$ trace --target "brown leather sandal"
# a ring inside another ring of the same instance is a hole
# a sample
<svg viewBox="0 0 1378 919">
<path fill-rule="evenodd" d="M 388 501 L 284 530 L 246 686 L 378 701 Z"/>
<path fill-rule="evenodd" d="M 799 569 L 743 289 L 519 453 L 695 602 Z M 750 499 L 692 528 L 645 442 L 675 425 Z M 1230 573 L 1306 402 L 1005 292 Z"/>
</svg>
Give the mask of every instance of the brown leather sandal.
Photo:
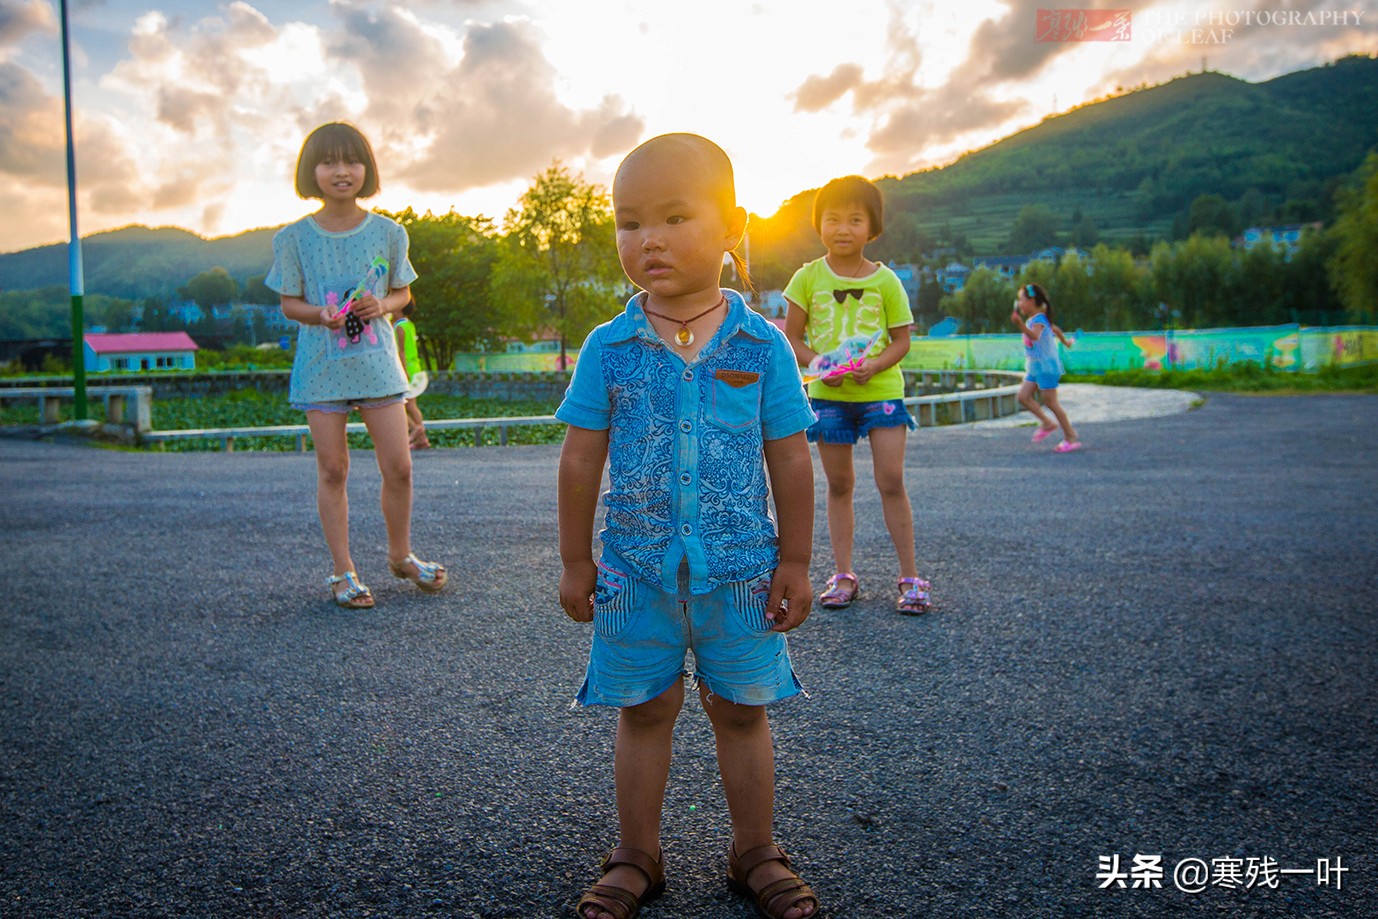
<svg viewBox="0 0 1378 919">
<path fill-rule="evenodd" d="M 576 916 L 580 919 L 586 919 L 585 908 L 592 906 L 619 919 L 634 919 L 642 906 L 656 899 L 664 892 L 665 883 L 662 863 L 645 852 L 636 848 L 620 847 L 612 850 L 602 864 L 601 869 L 605 877 L 613 867 L 624 865 L 639 869 L 646 877 L 649 883 L 646 891 L 638 898 L 629 891 L 622 888 L 603 884 L 595 884 L 586 892 L 575 907 Z"/>
<path fill-rule="evenodd" d="M 727 884 L 730 890 L 753 901 L 760 916 L 766 919 L 781 919 L 786 911 L 808 901 L 812 901 L 815 908 L 807 919 L 814 919 L 822 915 L 820 902 L 816 894 L 797 874 L 768 884 L 758 891 L 747 884 L 751 872 L 760 865 L 770 861 L 779 861 L 792 871 L 788 857 L 782 848 L 775 844 L 759 845 L 738 857 L 734 843 L 729 849 Z"/>
</svg>

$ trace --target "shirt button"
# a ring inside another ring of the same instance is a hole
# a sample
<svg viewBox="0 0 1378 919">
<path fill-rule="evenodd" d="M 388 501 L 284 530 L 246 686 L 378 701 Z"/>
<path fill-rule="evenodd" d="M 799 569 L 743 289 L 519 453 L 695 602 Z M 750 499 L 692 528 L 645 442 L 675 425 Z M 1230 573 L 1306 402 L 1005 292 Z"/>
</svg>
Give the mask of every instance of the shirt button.
<svg viewBox="0 0 1378 919">
<path fill-rule="evenodd" d="M 681 527 L 681 531 L 683 535 L 687 536 L 691 535 L 692 531 L 691 525 L 686 523 Z"/>
<path fill-rule="evenodd" d="M 680 476 L 680 481 L 683 485 L 687 485 L 691 484 L 692 479 L 690 474 L 686 472 Z"/>
<path fill-rule="evenodd" d="M 686 370 L 683 375 L 683 379 L 687 381 L 692 381 L 694 377 L 694 374 L 692 370 Z"/>
<path fill-rule="evenodd" d="M 686 421 L 681 421 L 679 426 L 682 432 L 689 433 L 692 429 L 692 425 L 689 421 L 685 420 Z"/>
</svg>

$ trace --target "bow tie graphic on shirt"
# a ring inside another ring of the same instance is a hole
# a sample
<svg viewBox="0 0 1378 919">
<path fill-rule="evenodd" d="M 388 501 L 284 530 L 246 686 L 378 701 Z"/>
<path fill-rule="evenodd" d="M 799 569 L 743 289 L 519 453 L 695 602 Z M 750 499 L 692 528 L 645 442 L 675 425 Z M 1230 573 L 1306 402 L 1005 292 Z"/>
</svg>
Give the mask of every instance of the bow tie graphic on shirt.
<svg viewBox="0 0 1378 919">
<path fill-rule="evenodd" d="M 842 304 L 849 294 L 850 295 L 861 301 L 864 293 L 864 288 L 853 288 L 851 289 L 836 289 L 832 291 L 834 298 L 838 304 Z"/>
</svg>

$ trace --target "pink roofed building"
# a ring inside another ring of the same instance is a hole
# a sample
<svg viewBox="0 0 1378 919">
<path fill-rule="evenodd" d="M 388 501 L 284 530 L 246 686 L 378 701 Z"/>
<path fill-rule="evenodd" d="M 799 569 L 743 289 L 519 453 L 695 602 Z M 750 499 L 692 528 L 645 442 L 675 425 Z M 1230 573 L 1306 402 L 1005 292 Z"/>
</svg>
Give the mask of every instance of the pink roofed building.
<svg viewBox="0 0 1378 919">
<path fill-rule="evenodd" d="M 87 370 L 93 372 L 171 370 L 195 370 L 195 354 L 199 347 L 185 331 L 146 333 L 87 333 L 84 337 L 85 358 Z"/>
</svg>

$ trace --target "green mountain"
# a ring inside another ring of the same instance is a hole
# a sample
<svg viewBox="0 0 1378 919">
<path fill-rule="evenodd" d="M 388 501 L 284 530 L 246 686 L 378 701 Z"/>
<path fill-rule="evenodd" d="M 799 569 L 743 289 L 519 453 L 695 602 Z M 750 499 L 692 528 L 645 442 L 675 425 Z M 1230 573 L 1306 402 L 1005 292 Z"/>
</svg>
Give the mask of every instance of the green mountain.
<svg viewBox="0 0 1378 919">
<path fill-rule="evenodd" d="M 256 229 L 238 235 L 208 240 L 180 228 L 131 226 L 82 238 L 83 270 L 86 292 L 134 300 L 172 295 L 200 272 L 220 265 L 242 285 L 249 278 L 266 274 L 272 263 L 271 237 L 277 228 Z M 5 278 L 5 289 L 19 289 L 18 279 L 23 279 L 25 288 L 66 287 L 68 280 L 68 246 L 64 243 L 0 255 L 0 278 Z"/>
<path fill-rule="evenodd" d="M 1094 220 L 1104 242 L 1126 242 L 1138 236 L 1165 237 L 1199 194 L 1221 194 L 1248 222 L 1288 215 L 1291 222 L 1326 218 L 1335 186 L 1354 171 L 1378 141 L 1378 57 L 1351 56 L 1324 66 L 1253 84 L 1219 73 L 1205 71 L 1082 106 L 963 156 L 945 167 L 878 181 L 887 198 L 887 230 L 873 248 L 877 257 L 908 260 L 935 244 L 963 237 L 977 254 L 1000 254 L 1016 214 L 1025 205 L 1045 205 L 1069 224 L 1077 211 Z M 753 221 L 753 264 L 763 259 L 764 272 L 818 254 L 809 224 L 812 189 L 787 202 L 773 218 Z"/>
<path fill-rule="evenodd" d="M 878 258 L 911 261 L 940 244 L 963 238 L 976 254 L 1000 254 L 1016 214 L 1026 205 L 1045 205 L 1069 226 L 1075 212 L 1094 220 L 1101 238 L 1110 243 L 1167 236 L 1199 194 L 1221 194 L 1247 222 L 1285 217 L 1288 222 L 1327 218 L 1333 191 L 1378 143 L 1378 57 L 1353 56 L 1255 85 L 1217 72 L 1198 73 L 1082 106 L 964 156 L 945 167 L 878 181 L 887 196 L 887 232 L 867 251 Z M 241 283 L 271 267 L 271 227 L 210 241 L 180 229 L 132 227 L 90 236 L 82 242 L 87 293 L 134 299 L 172 294 L 198 273 L 219 265 Z M 796 195 L 769 218 L 753 217 L 750 243 L 753 269 L 763 287 L 781 287 L 798 265 L 821 251 L 809 223 L 813 189 Z M 10 290 L 67 285 L 67 250 L 60 244 L 0 255 L 0 286 Z"/>
</svg>

